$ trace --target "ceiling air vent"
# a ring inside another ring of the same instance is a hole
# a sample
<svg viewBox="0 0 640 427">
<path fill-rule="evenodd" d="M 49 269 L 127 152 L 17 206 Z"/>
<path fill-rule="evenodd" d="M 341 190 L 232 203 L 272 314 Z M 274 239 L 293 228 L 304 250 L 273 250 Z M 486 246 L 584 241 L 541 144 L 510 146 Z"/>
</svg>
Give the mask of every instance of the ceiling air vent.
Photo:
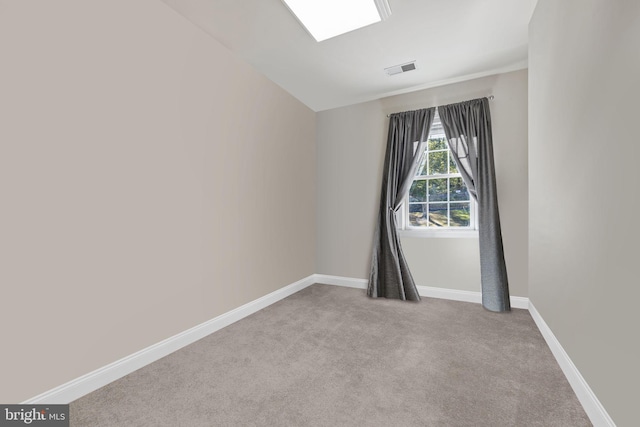
<svg viewBox="0 0 640 427">
<path fill-rule="evenodd" d="M 411 71 L 416 69 L 415 61 L 412 61 L 407 63 L 385 68 L 385 71 L 388 76 L 390 76 L 406 72 Z"/>
</svg>

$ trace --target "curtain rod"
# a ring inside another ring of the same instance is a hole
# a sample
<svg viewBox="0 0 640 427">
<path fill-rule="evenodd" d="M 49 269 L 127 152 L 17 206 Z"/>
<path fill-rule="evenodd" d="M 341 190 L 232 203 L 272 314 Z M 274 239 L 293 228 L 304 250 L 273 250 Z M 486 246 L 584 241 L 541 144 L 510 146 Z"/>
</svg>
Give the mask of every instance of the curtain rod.
<svg viewBox="0 0 640 427">
<path fill-rule="evenodd" d="M 486 97 L 490 100 L 493 100 L 495 98 L 494 95 L 490 95 Z M 391 114 L 387 114 L 386 117 L 389 118 Z"/>
</svg>

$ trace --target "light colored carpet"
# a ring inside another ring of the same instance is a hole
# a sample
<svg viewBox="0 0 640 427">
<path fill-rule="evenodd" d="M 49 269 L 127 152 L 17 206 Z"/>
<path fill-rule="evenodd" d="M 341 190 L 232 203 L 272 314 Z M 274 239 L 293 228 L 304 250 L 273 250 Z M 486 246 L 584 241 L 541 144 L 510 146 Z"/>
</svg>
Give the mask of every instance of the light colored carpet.
<svg viewBox="0 0 640 427">
<path fill-rule="evenodd" d="M 520 309 L 500 314 L 487 311 L 477 304 L 425 298 L 419 303 L 367 298 L 362 290 L 325 285 L 314 285 L 295 294 L 76 401 L 69 406 L 72 426 L 471 426 L 587 426 L 591 424 L 528 312 Z"/>
</svg>

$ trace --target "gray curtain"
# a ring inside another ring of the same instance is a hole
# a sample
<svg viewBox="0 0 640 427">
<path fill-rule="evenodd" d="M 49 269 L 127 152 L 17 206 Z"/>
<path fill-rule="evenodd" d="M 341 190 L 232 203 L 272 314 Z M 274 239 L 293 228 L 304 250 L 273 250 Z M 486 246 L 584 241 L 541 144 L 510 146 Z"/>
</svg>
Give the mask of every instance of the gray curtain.
<svg viewBox="0 0 640 427">
<path fill-rule="evenodd" d="M 471 194 L 478 203 L 480 258 L 481 265 L 482 303 L 486 309 L 498 312 L 510 310 L 510 305 L 507 274 L 505 263 L 497 198 L 490 112 L 488 98 L 483 98 L 465 102 L 437 107 L 439 114 L 450 148 L 459 170 Z"/>
<path fill-rule="evenodd" d="M 419 301 L 420 297 L 404 256 L 397 232 L 395 215 L 410 187 L 419 164 L 434 116 L 435 108 L 397 113 L 390 116 L 388 138 L 384 167 L 378 222 L 375 230 L 371 270 L 368 291 L 369 297 L 382 297 L 415 301 Z"/>
</svg>

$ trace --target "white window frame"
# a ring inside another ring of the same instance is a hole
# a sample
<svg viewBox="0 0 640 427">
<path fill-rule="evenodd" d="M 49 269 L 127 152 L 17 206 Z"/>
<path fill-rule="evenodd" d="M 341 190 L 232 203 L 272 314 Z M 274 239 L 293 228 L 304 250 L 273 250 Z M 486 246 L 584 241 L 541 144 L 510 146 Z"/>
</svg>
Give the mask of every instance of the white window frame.
<svg viewBox="0 0 640 427">
<path fill-rule="evenodd" d="M 402 204 L 396 213 L 396 221 L 400 236 L 415 237 L 424 237 L 429 238 L 433 237 L 440 238 L 478 238 L 478 225 L 477 202 L 470 196 L 470 211 L 471 223 L 469 227 L 415 227 L 410 225 L 409 218 L 409 189 L 404 197 Z M 445 137 L 441 124 L 437 109 L 432 126 L 429 133 L 429 138 L 434 137 Z M 437 175 L 429 175 L 429 177 L 448 178 L 462 177 L 460 174 L 439 174 Z M 417 148 L 417 142 L 414 148 Z"/>
</svg>

